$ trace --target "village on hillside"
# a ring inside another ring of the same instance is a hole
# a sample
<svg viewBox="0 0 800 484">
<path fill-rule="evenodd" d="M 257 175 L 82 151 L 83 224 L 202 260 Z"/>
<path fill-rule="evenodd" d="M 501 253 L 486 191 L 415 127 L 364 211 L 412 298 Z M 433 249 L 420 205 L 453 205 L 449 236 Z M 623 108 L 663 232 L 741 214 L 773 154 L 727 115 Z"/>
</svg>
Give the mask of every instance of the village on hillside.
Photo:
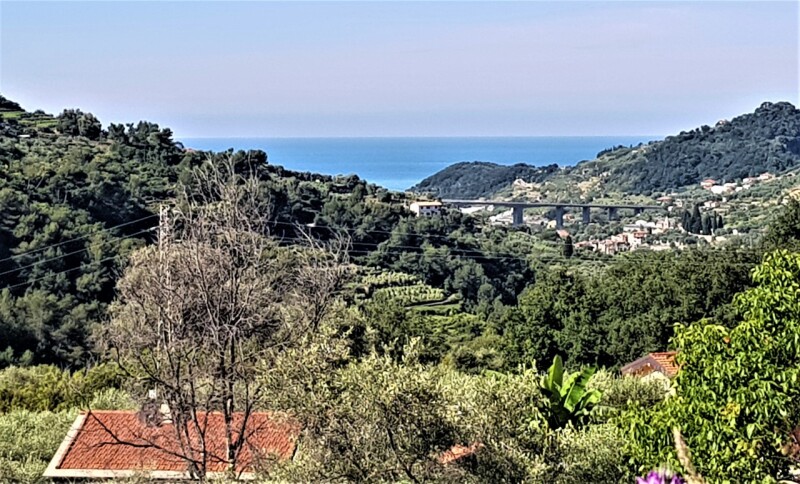
<svg viewBox="0 0 800 484">
<path fill-rule="evenodd" d="M 521 225 L 532 231 L 553 232 L 562 240 L 572 238 L 576 250 L 608 255 L 641 249 L 656 250 L 679 249 L 698 244 L 718 245 L 737 237 L 752 238 L 753 226 L 765 216 L 771 207 L 786 204 L 789 198 L 799 198 L 800 187 L 796 186 L 796 171 L 791 171 L 780 176 L 769 172 L 731 182 L 705 179 L 695 187 L 654 197 L 651 204 L 661 206 L 664 211 L 655 211 L 647 215 L 623 213 L 618 221 L 602 216 L 593 216 L 590 224 L 583 223 L 580 211 L 566 211 L 563 215 L 563 227 L 559 227 L 551 211 L 544 209 L 525 209 Z M 457 207 L 462 213 L 482 218 L 490 225 L 514 225 L 514 209 L 488 204 Z M 512 198 L 516 200 L 523 197 L 534 202 L 543 202 L 542 196 L 543 188 L 550 182 L 534 183 L 518 179 L 512 184 Z M 408 207 L 416 217 L 438 216 L 446 205 L 440 200 L 415 200 Z M 702 217 L 720 221 L 712 229 L 696 231 L 688 230 L 684 220 L 696 208 Z M 505 196 L 501 195 L 497 202 L 506 202 Z"/>
</svg>

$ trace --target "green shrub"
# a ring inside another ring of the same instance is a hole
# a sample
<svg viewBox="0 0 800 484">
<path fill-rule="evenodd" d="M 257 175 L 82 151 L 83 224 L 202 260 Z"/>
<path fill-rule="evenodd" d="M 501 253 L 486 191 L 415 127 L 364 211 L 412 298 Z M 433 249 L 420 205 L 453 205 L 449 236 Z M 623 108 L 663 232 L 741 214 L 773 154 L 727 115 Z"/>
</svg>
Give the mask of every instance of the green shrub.
<svg viewBox="0 0 800 484">
<path fill-rule="evenodd" d="M 0 415 L 0 482 L 27 483 L 43 482 L 42 474 L 61 443 L 77 415 L 77 411 L 48 412 L 34 412 L 27 410 L 17 410 Z"/>
<path fill-rule="evenodd" d="M 137 409 L 137 404 L 130 394 L 123 390 L 116 388 L 105 388 L 94 393 L 93 397 L 89 404 L 89 408 L 96 410 L 132 410 Z"/>
<path fill-rule="evenodd" d="M 628 376 L 617 377 L 610 371 L 604 369 L 598 371 L 589 382 L 587 388 L 600 391 L 602 395 L 600 405 L 605 408 L 618 409 L 623 409 L 636 406 L 649 407 L 663 400 L 669 391 L 670 385 L 670 380 L 659 373 L 654 373 L 644 378 Z"/>
<path fill-rule="evenodd" d="M 627 412 L 621 427 L 629 432 L 630 451 L 639 470 L 645 472 L 664 464 L 679 470 L 672 432 L 673 427 L 680 430 L 692 455 L 694 466 L 708 482 L 773 482 L 787 475 L 795 464 L 796 448 L 792 436 L 797 430 L 800 419 L 800 305 L 800 254 L 780 251 L 765 255 L 763 264 L 753 271 L 754 287 L 733 298 L 742 321 L 732 328 L 704 320 L 693 324 L 676 326 L 674 342 L 679 351 L 677 358 L 681 370 L 675 381 L 675 395 L 651 408 Z"/>
<path fill-rule="evenodd" d="M 0 370 L 0 413 L 20 409 L 35 411 L 51 411 L 64 410 L 75 407 L 85 407 L 96 392 L 106 388 L 118 387 L 121 382 L 121 375 L 114 365 L 100 365 L 85 371 L 70 372 L 50 365 L 41 365 L 30 367 L 10 367 Z"/>
<path fill-rule="evenodd" d="M 624 456 L 620 454 L 625 444 L 623 433 L 612 424 L 588 425 L 579 430 L 569 427 L 562 429 L 555 433 L 555 444 L 553 454 L 547 459 L 552 463 L 550 468 L 551 476 L 545 481 L 558 484 L 611 483 L 626 482 L 628 471 Z"/>
</svg>

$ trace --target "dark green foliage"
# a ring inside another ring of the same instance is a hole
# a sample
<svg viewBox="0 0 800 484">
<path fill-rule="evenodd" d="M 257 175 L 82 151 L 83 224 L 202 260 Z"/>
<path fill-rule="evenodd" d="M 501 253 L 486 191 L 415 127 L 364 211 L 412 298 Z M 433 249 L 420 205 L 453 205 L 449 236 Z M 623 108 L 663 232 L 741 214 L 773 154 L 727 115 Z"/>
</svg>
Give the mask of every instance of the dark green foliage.
<svg viewBox="0 0 800 484">
<path fill-rule="evenodd" d="M 706 250 L 686 250 L 679 253 L 665 252 L 641 252 L 621 257 L 602 271 L 586 274 L 574 269 L 555 267 L 537 274 L 537 281 L 523 292 L 516 307 L 511 308 L 499 317 L 495 324 L 505 343 L 506 358 L 511 366 L 533 360 L 548 361 L 559 355 L 566 355 L 571 364 L 597 364 L 605 366 L 617 366 L 630 362 L 651 351 L 662 351 L 667 348 L 674 324 L 681 321 L 691 321 L 714 316 L 725 322 L 732 321 L 731 297 L 748 286 L 750 270 L 756 262 L 756 255 L 742 252 Z"/>
<path fill-rule="evenodd" d="M 788 203 L 770 225 L 763 241 L 764 250 L 771 250 L 781 248 L 796 250 L 800 247 L 800 201 L 794 198 L 790 198 Z"/>
<path fill-rule="evenodd" d="M 700 205 L 696 204 L 691 212 L 687 211 L 683 211 L 681 218 L 683 229 L 690 233 L 705 235 L 713 235 L 717 229 L 723 228 L 723 221 L 722 216 L 714 212 L 701 214 L 700 209 Z"/>
<path fill-rule="evenodd" d="M 102 124 L 90 113 L 84 113 L 80 110 L 66 109 L 56 118 L 58 122 L 57 127 L 58 131 L 62 134 L 72 136 L 82 136 L 96 141 L 102 133 Z"/>
<path fill-rule="evenodd" d="M 17 103 L 4 97 L 4 96 L 0 95 L 0 111 L 23 111 L 23 108 Z"/>
<path fill-rule="evenodd" d="M 666 191 L 684 186 L 696 184 L 706 178 L 731 181 L 766 172 L 779 173 L 800 165 L 800 150 L 797 145 L 800 138 L 800 110 L 785 102 L 763 104 L 753 113 L 743 115 L 709 129 L 697 129 L 668 137 L 661 142 L 651 144 L 642 157 L 633 163 L 615 167 L 609 176 L 620 188 L 639 193 L 651 191 Z"/>
<path fill-rule="evenodd" d="M 554 164 L 541 167 L 536 167 L 520 163 L 508 166 L 487 162 L 474 161 L 457 163 L 425 179 L 410 189 L 416 192 L 428 193 L 441 198 L 452 198 L 475 199 L 482 197 L 490 197 L 499 190 L 506 187 L 517 179 L 522 179 L 528 182 L 539 182 L 545 180 L 549 175 L 558 171 L 559 167 Z"/>
<path fill-rule="evenodd" d="M 169 203 L 179 181 L 194 189 L 192 171 L 207 160 L 213 163 L 232 156 L 239 171 L 253 170 L 263 182 L 263 196 L 271 202 L 272 234 L 294 244 L 299 236 L 298 225 L 315 224 L 312 235 L 325 239 L 345 233 L 353 240 L 353 256 L 363 256 L 387 238 L 399 220 L 409 215 L 396 196 L 355 176 L 336 177 L 294 172 L 268 164 L 266 154 L 262 151 L 211 153 L 188 151 L 172 139 L 172 132 L 153 123 L 113 124 L 104 132 L 95 116 L 76 110 L 66 110 L 55 119 L 43 113 L 23 113 L 19 120 L 0 118 L 0 282 L 0 365 L 42 363 L 82 365 L 92 354 L 88 338 L 91 326 L 103 320 L 106 307 L 113 297 L 115 281 L 132 250 L 153 240 L 159 203 Z"/>
<path fill-rule="evenodd" d="M 508 229 L 497 229 L 493 232 L 476 235 L 481 231 L 474 218 L 464 215 L 456 210 L 445 210 L 441 216 L 433 217 L 406 218 L 399 221 L 388 238 L 364 261 L 368 264 L 418 276 L 431 286 L 444 288 L 447 292 L 460 294 L 467 309 L 473 309 L 482 304 L 490 304 L 496 296 L 509 304 L 529 281 L 534 274 L 526 260 L 527 248 L 515 246 L 509 242 L 510 234 Z"/>
<path fill-rule="evenodd" d="M 800 417 L 800 355 L 798 338 L 800 315 L 797 293 L 800 282 L 800 255 L 783 251 L 766 255 L 763 263 L 753 273 L 754 287 L 736 296 L 733 300 L 741 319 L 732 327 L 705 320 L 677 327 L 674 343 L 679 352 L 676 360 L 682 366 L 675 385 L 676 395 L 650 409 L 631 412 L 621 424 L 628 431 L 635 464 L 643 471 L 669 462 L 674 468 L 678 465 L 672 440 L 672 429 L 678 427 L 691 450 L 695 468 L 710 482 L 775 482 L 783 476 L 788 476 L 797 456 L 796 434 Z"/>
<path fill-rule="evenodd" d="M 564 241 L 563 254 L 565 258 L 571 258 L 574 252 L 574 247 L 573 240 L 570 234 L 565 239 Z"/>
</svg>

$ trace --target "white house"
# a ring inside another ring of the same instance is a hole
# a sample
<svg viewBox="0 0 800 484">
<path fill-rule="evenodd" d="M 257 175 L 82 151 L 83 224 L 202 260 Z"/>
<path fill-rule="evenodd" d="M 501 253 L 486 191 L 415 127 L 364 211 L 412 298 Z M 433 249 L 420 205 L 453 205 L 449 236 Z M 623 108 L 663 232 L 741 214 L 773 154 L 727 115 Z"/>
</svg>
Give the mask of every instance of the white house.
<svg viewBox="0 0 800 484">
<path fill-rule="evenodd" d="M 442 203 L 438 201 L 416 201 L 411 203 L 409 207 L 412 212 L 418 217 L 423 216 L 428 217 L 440 214 Z"/>
</svg>

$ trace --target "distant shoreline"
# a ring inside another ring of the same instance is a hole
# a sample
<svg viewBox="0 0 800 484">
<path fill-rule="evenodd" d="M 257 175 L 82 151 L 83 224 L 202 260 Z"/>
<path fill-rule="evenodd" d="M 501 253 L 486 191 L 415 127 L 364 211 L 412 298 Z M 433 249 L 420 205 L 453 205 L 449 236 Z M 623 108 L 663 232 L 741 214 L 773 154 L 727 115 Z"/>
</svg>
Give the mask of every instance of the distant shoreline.
<svg viewBox="0 0 800 484">
<path fill-rule="evenodd" d="M 534 166 L 553 164 L 572 166 L 583 160 L 594 159 L 598 152 L 616 145 L 634 145 L 664 138 L 654 135 L 630 136 L 555 136 L 459 137 L 202 137 L 177 139 L 187 147 L 202 150 L 223 151 L 229 149 L 259 149 L 266 152 L 270 163 L 283 166 L 291 170 L 314 172 L 331 175 L 344 174 L 355 174 L 364 179 L 393 190 L 405 190 L 427 177 L 455 163 L 466 161 L 483 161 L 506 165 L 522 163 Z"/>
</svg>

